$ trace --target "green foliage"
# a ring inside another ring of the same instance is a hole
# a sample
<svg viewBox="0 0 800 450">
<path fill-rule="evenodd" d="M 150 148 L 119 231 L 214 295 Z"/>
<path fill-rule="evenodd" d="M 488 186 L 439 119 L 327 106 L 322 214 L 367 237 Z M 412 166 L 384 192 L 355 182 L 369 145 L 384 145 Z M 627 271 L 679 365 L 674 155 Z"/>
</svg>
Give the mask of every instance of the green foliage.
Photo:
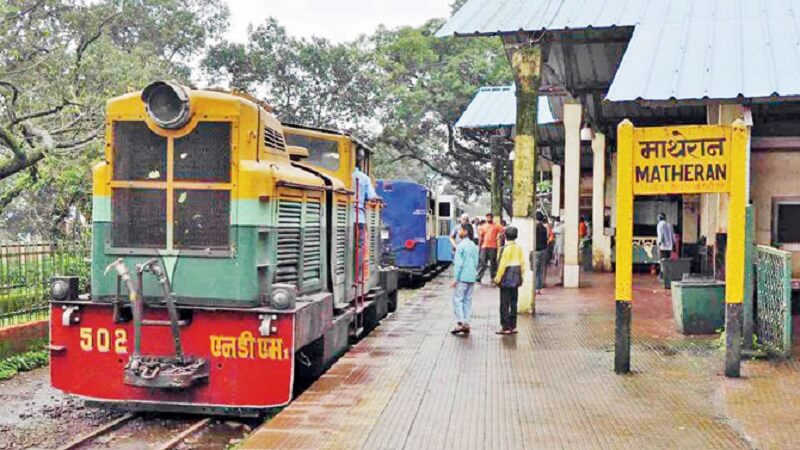
<svg viewBox="0 0 800 450">
<path fill-rule="evenodd" d="M 345 44 L 334 44 L 323 38 L 300 39 L 289 36 L 286 31 L 275 19 L 269 18 L 265 23 L 250 31 L 248 44 L 244 45 L 226 42 L 212 47 L 202 64 L 212 80 L 246 91 L 264 93 L 280 118 L 286 122 L 300 123 L 323 127 L 339 127 L 358 128 L 370 121 L 379 98 L 379 89 L 371 53 L 355 43 Z"/>
<path fill-rule="evenodd" d="M 8 2 L 0 2 L 0 148 L 0 229 L 6 232 L 0 239 L 19 239 L 30 233 L 36 238 L 47 238 L 60 230 L 57 226 L 69 213 L 70 206 L 88 215 L 92 164 L 101 159 L 105 103 L 108 99 L 142 87 L 155 79 L 176 79 L 188 82 L 190 58 L 218 39 L 227 26 L 228 11 L 223 0 L 101 0 L 89 2 L 78 0 L 17 0 L 12 7 Z"/>
<path fill-rule="evenodd" d="M 463 198 L 488 189 L 488 167 L 490 160 L 487 135 L 479 133 L 464 136 L 454 128 L 455 123 L 479 87 L 486 85 L 508 85 L 512 80 L 500 40 L 487 38 L 461 39 L 450 38 L 442 39 L 433 36 L 444 21 L 437 19 L 418 27 L 405 27 L 391 30 L 381 27 L 373 34 L 350 43 L 333 44 L 323 38 L 301 39 L 291 37 L 275 19 L 271 19 L 252 30 L 247 44 L 223 43 L 213 46 L 203 62 L 204 69 L 215 82 L 227 83 L 236 88 L 265 94 L 281 120 L 318 126 L 354 129 L 376 147 L 375 166 L 377 176 L 389 178 L 411 178 L 431 186 L 447 181 Z"/>
<path fill-rule="evenodd" d="M 22 354 L 9 357 L 0 361 L 0 380 L 7 380 L 13 377 L 18 373 L 32 370 L 41 367 L 49 365 L 49 352 L 47 348 L 43 348 L 31 351 Z"/>
</svg>

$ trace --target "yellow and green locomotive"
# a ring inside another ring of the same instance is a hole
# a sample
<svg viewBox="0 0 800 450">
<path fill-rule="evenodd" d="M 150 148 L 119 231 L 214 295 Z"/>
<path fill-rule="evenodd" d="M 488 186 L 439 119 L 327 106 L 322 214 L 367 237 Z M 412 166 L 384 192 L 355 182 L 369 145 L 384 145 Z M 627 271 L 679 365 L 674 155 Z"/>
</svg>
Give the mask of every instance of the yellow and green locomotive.
<svg viewBox="0 0 800 450">
<path fill-rule="evenodd" d="M 80 296 L 74 276 L 53 279 L 51 297 L 51 379 L 55 387 L 99 404 L 131 409 L 251 415 L 290 402 L 296 377 L 317 375 L 346 350 L 349 341 L 374 327 L 396 305 L 397 275 L 392 269 L 379 267 L 380 201 L 368 202 L 366 224 L 358 224 L 353 178 L 357 154 L 365 155 L 362 170 L 368 171 L 370 148 L 345 133 L 295 126 L 285 128 L 271 113 L 270 106 L 244 94 L 192 89 L 173 83 L 155 82 L 142 91 L 112 99 L 107 104 L 105 160 L 93 168 L 93 230 L 91 292 Z M 365 230 L 367 239 L 356 239 L 359 228 Z"/>
</svg>

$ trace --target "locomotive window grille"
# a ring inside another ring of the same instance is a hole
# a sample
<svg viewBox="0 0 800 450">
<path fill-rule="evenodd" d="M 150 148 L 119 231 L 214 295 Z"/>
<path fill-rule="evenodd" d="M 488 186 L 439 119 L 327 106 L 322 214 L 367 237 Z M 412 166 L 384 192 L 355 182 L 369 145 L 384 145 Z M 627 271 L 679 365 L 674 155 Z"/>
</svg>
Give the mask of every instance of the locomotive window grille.
<svg viewBox="0 0 800 450">
<path fill-rule="evenodd" d="M 112 195 L 112 241 L 114 247 L 141 248 L 163 248 L 167 235 L 167 225 L 165 204 L 166 200 L 166 191 L 154 189 L 114 189 Z"/>
<path fill-rule="evenodd" d="M 176 139 L 174 143 L 174 179 L 182 181 L 229 182 L 231 170 L 231 124 L 224 122 L 201 122 L 191 133 L 186 136 Z"/>
<path fill-rule="evenodd" d="M 305 204 L 306 208 L 304 219 L 303 260 L 302 259 L 303 269 L 303 287 L 307 288 L 311 286 L 318 285 L 321 281 L 322 230 L 321 223 L 322 214 L 320 201 L 315 199 L 311 199 Z"/>
<path fill-rule="evenodd" d="M 337 203 L 336 214 L 336 254 L 335 271 L 336 275 L 344 275 L 346 266 L 347 231 L 348 222 L 347 219 L 347 204 L 344 200 Z"/>
<path fill-rule="evenodd" d="M 120 121 L 115 123 L 112 129 L 114 144 L 113 173 L 114 180 L 150 181 L 165 181 L 167 176 L 167 139 L 152 132 L 143 121 Z"/>
<path fill-rule="evenodd" d="M 319 167 L 332 171 L 338 171 L 340 164 L 339 142 L 330 140 L 296 134 L 287 134 L 286 139 L 289 145 L 299 146 L 308 149 L 309 155 L 305 161 L 310 164 Z"/>
<path fill-rule="evenodd" d="M 228 247 L 228 234 L 230 195 L 228 191 L 176 190 L 174 197 L 174 210 L 175 218 L 174 223 L 173 244 L 175 249 L 202 250 L 212 249 L 219 250 Z"/>
<path fill-rule="evenodd" d="M 233 134 L 231 122 L 200 122 L 190 134 L 181 138 L 161 137 L 149 130 L 144 122 L 121 121 L 113 123 L 112 165 L 114 177 L 112 184 L 112 209 L 111 246 L 122 249 L 136 249 L 229 250 L 231 143 Z"/>
<path fill-rule="evenodd" d="M 275 279 L 276 283 L 298 284 L 298 272 L 299 258 L 301 250 L 301 236 L 302 202 L 297 200 L 280 199 L 278 206 L 278 232 L 277 255 L 277 265 Z"/>
<path fill-rule="evenodd" d="M 276 130 L 269 127 L 265 127 L 264 135 L 265 141 L 265 145 L 274 149 L 282 151 L 286 151 L 286 145 L 283 134 Z"/>
</svg>

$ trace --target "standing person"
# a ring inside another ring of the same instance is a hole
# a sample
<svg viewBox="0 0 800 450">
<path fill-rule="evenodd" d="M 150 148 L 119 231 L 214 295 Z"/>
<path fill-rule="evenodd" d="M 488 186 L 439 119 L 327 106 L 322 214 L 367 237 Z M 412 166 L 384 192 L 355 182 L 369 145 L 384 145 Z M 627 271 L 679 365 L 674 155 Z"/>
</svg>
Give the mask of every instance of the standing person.
<svg viewBox="0 0 800 450">
<path fill-rule="evenodd" d="M 494 222 L 494 217 L 491 212 L 486 215 L 486 223 L 480 228 L 479 233 L 480 262 L 477 277 L 477 282 L 482 282 L 483 276 L 489 266 L 491 279 L 494 279 L 498 269 L 497 253 L 499 237 L 504 231 L 502 226 Z"/>
<path fill-rule="evenodd" d="M 588 232 L 588 229 L 585 217 L 581 216 L 579 223 L 579 238 L 582 239 L 586 237 Z"/>
<path fill-rule="evenodd" d="M 546 273 L 547 251 L 547 240 L 548 234 L 547 229 L 543 223 L 545 219 L 543 214 L 540 212 L 536 212 L 535 245 L 535 263 L 536 271 L 535 286 L 536 294 L 540 294 L 542 289 L 544 288 L 544 281 Z"/>
<path fill-rule="evenodd" d="M 367 233 L 368 229 L 366 222 L 366 202 L 378 198 L 377 194 L 368 175 L 361 170 L 364 164 L 365 154 L 363 149 L 359 149 L 356 158 L 356 166 L 352 175 L 353 188 L 357 196 L 354 206 L 356 210 L 354 217 L 355 238 L 357 243 L 357 254 L 356 275 L 357 279 L 364 277 L 368 277 L 368 247 L 366 244 L 368 241 Z"/>
<path fill-rule="evenodd" d="M 493 282 L 500 287 L 500 313 L 501 329 L 495 333 L 502 335 L 516 334 L 518 289 L 522 285 L 525 268 L 525 260 L 522 249 L 515 243 L 518 233 L 516 227 L 510 226 L 505 231 L 507 243 L 501 250 L 498 271 Z"/>
<path fill-rule="evenodd" d="M 555 265 L 557 268 L 563 259 L 564 249 L 564 225 L 561 220 L 557 218 L 553 229 L 554 237 L 554 253 Z"/>
<path fill-rule="evenodd" d="M 457 326 L 450 332 L 455 335 L 470 333 L 470 324 L 472 309 L 472 295 L 476 277 L 479 254 L 478 248 L 472 238 L 474 233 L 471 225 L 467 225 L 459 230 L 461 240 L 456 249 L 454 260 L 454 280 L 452 285 L 454 289 L 452 301 L 457 322 Z"/>
<path fill-rule="evenodd" d="M 455 251 L 462 238 L 459 237 L 460 230 L 465 227 L 470 225 L 470 219 L 468 214 L 466 212 L 460 216 L 459 223 L 454 227 L 449 236 L 450 241 L 453 249 Z"/>
<path fill-rule="evenodd" d="M 657 242 L 659 247 L 659 251 L 661 263 L 661 271 L 659 278 L 663 277 L 663 259 L 670 259 L 673 248 L 674 250 L 675 239 L 673 227 L 666 219 L 665 213 L 661 212 L 658 217 L 657 232 Z"/>
</svg>

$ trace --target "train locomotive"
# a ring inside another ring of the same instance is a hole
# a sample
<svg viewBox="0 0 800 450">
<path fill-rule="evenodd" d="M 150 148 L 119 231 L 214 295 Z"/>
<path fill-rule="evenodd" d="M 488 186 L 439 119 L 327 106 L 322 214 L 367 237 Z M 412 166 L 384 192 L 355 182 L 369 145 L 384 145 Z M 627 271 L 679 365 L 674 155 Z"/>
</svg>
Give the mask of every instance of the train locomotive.
<svg viewBox="0 0 800 450">
<path fill-rule="evenodd" d="M 393 265 L 400 271 L 401 283 L 413 285 L 428 281 L 437 275 L 453 261 L 453 252 L 449 237 L 450 228 L 454 223 L 451 215 L 456 211 L 455 196 L 442 196 L 438 198 L 429 188 L 415 182 L 403 180 L 378 180 L 377 187 L 378 196 L 385 200 L 387 206 L 382 213 L 385 228 L 384 249 Z"/>
<path fill-rule="evenodd" d="M 52 279 L 50 341 L 52 386 L 87 399 L 90 404 L 133 410 L 177 411 L 208 414 L 255 415 L 290 402 L 297 379 L 316 376 L 347 350 L 348 342 L 371 330 L 397 303 L 397 272 L 380 266 L 380 201 L 367 204 L 367 224 L 358 224 L 352 174 L 361 153 L 363 170 L 369 171 L 370 148 L 346 133 L 285 127 L 272 115 L 269 105 L 244 94 L 192 89 L 170 82 L 155 82 L 143 90 L 107 101 L 105 159 L 93 168 L 93 238 L 90 294 L 80 294 L 76 277 L 65 276 Z M 337 163 L 334 170 L 317 158 L 321 145 Z M 354 229 L 363 229 L 366 236 L 355 237 Z"/>
</svg>

